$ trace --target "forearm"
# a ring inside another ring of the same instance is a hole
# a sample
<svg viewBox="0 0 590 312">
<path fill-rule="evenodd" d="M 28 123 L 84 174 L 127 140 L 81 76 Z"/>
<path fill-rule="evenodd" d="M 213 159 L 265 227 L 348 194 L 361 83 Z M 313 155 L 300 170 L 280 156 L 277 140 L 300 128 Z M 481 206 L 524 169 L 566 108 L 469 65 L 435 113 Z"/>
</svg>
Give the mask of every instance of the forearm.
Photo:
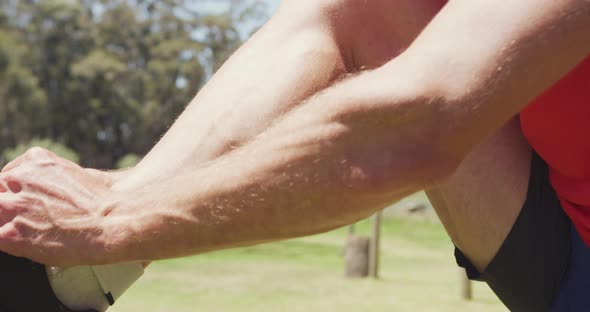
<svg viewBox="0 0 590 312">
<path fill-rule="evenodd" d="M 416 100 L 414 86 L 407 85 L 406 76 L 396 82 L 399 91 L 394 105 L 370 87 L 381 89 L 388 83 L 378 72 L 371 72 L 348 80 L 307 101 L 253 141 L 211 162 L 207 166 L 183 171 L 154 183 L 115 194 L 105 205 L 113 229 L 124 234 L 111 241 L 115 247 L 111 250 L 121 250 L 129 260 L 167 258 L 315 233 L 339 227 L 358 220 L 400 198 L 424 187 L 439 168 L 430 167 L 435 157 L 430 140 L 433 136 L 429 131 L 428 120 L 419 131 L 408 125 L 418 116 L 431 115 L 430 106 L 414 105 Z M 424 111 L 417 111 L 412 107 L 421 107 Z"/>
<path fill-rule="evenodd" d="M 242 144 L 264 130 L 274 119 L 288 111 L 311 95 L 327 86 L 344 73 L 344 66 L 334 39 L 321 24 L 321 20 L 313 15 L 313 10 L 306 11 L 307 15 L 297 11 L 301 6 L 294 2 L 281 10 L 272 19 L 229 59 L 193 100 L 167 133 L 134 170 L 135 181 L 152 179 L 173 172 L 175 168 L 195 166 L 212 159 Z"/>
</svg>

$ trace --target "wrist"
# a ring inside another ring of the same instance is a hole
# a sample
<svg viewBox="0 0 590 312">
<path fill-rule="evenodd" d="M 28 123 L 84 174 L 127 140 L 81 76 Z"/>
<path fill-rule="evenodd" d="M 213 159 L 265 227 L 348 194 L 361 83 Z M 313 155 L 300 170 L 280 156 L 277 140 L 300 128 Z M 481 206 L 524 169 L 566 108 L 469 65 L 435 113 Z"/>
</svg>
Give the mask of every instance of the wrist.
<svg viewBox="0 0 590 312">
<path fill-rule="evenodd" d="M 162 254 L 171 246 L 162 243 L 169 235 L 168 222 L 166 217 L 169 213 L 160 210 L 158 195 L 162 192 L 160 187 L 153 188 L 149 185 L 144 185 L 136 188 L 128 185 L 111 191 L 100 204 L 98 210 L 103 216 L 103 231 L 100 244 L 105 257 L 94 263 L 101 264 L 153 260 L 162 258 Z"/>
<path fill-rule="evenodd" d="M 133 207 L 125 194 L 111 190 L 107 196 L 102 201 L 98 203 L 97 212 L 101 218 L 101 234 L 97 240 L 97 246 L 95 256 L 90 264 L 107 264 L 143 260 L 139 256 L 132 253 L 133 249 L 133 245 L 138 243 L 138 234 L 141 232 L 137 229 L 142 216 L 133 213 Z"/>
<path fill-rule="evenodd" d="M 109 171 L 108 174 L 111 178 L 111 179 L 114 185 L 115 184 L 123 180 L 127 177 L 133 174 L 135 167 L 130 167 L 123 169 L 119 170 Z"/>
</svg>

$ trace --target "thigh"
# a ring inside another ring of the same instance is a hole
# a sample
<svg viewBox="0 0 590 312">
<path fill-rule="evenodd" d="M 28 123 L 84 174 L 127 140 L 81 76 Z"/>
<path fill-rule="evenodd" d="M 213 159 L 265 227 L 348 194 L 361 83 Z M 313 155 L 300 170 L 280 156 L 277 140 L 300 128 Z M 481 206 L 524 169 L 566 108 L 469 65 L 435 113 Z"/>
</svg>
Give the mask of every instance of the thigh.
<svg viewBox="0 0 590 312">
<path fill-rule="evenodd" d="M 531 158 L 531 150 L 521 133 L 518 121 L 514 119 L 502 128 L 494 135 L 476 147 L 461 164 L 453 176 L 438 187 L 427 192 L 430 199 L 453 242 L 469 259 L 481 273 L 496 254 L 511 229 L 525 202 L 528 186 Z"/>
<path fill-rule="evenodd" d="M 436 210 L 457 248 L 456 257 L 459 265 L 465 267 L 470 278 L 485 281 L 511 311 L 549 311 L 559 293 L 571 259 L 571 223 L 561 208 L 559 200 L 549 182 L 548 168 L 544 161 L 531 151 L 521 134 L 518 122 L 513 120 L 487 140 L 479 145 L 464 161 L 453 176 L 437 188 L 428 192 Z"/>
</svg>

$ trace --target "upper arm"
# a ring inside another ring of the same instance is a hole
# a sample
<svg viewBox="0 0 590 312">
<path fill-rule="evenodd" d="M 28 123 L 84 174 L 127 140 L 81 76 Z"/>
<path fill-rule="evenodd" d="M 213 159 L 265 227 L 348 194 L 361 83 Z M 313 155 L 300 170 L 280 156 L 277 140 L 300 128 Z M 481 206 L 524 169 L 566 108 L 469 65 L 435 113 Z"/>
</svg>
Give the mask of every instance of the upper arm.
<svg viewBox="0 0 590 312">
<path fill-rule="evenodd" d="M 316 0 L 312 1 L 284 0 L 280 9 L 275 17 L 279 20 L 295 20 L 300 22 L 295 28 L 300 29 L 310 28 L 328 35 L 336 43 L 347 71 L 353 73 L 364 70 L 377 68 L 406 49 L 436 14 L 444 4 L 445 0 L 393 0 Z"/>
<path fill-rule="evenodd" d="M 492 132 L 517 113 L 539 94 L 558 80 L 590 53 L 590 0 L 549 0 L 485 1 L 453 0 L 441 11 L 404 54 L 379 70 L 391 76 L 399 76 L 400 72 L 411 73 L 415 84 L 424 83 L 440 97 L 438 111 L 445 113 L 443 129 L 451 130 L 448 135 L 457 138 L 447 143 L 456 145 L 452 149 L 463 154 L 484 137 Z"/>
</svg>

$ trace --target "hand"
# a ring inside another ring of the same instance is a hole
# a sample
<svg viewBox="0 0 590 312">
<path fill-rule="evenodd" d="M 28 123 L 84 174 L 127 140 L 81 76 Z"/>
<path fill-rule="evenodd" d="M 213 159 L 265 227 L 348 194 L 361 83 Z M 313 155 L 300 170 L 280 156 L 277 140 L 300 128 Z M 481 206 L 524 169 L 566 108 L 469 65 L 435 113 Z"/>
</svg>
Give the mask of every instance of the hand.
<svg viewBox="0 0 590 312">
<path fill-rule="evenodd" d="M 99 203 L 109 192 L 115 176 L 98 170 L 85 169 L 42 148 L 33 148 L 6 166 L 0 174 L 0 250 L 16 256 L 28 258 L 41 263 L 64 266 L 82 264 L 94 264 L 107 261 L 108 249 L 105 238 L 108 225 L 105 217 L 109 212 L 99 210 Z"/>
</svg>

